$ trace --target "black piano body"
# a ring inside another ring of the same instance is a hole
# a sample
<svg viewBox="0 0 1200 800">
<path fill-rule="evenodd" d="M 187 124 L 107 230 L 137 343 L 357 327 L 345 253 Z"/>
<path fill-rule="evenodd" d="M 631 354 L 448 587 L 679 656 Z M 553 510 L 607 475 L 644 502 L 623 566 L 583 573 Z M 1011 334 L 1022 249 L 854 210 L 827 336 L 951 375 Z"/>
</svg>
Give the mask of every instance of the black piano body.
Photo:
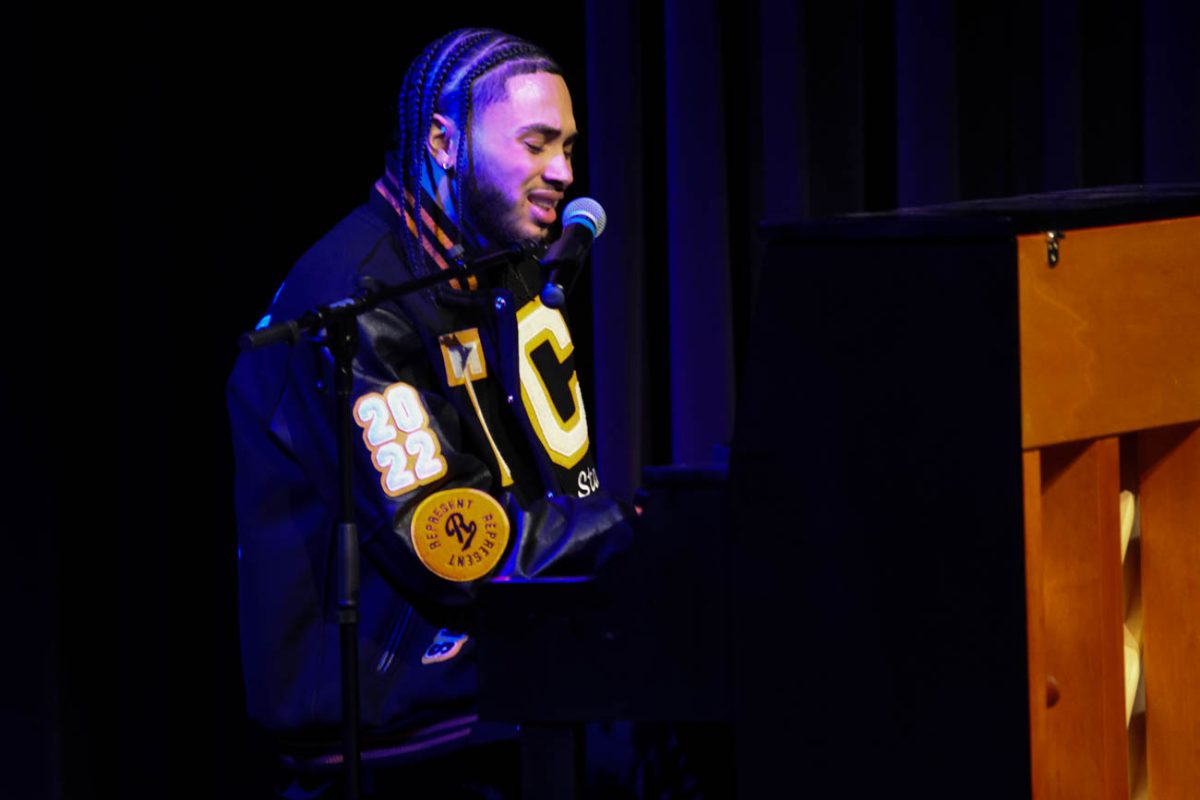
<svg viewBox="0 0 1200 800">
<path fill-rule="evenodd" d="M 481 644 L 484 712 L 502 719 L 561 724 L 584 720 L 731 720 L 737 797 L 1029 797 L 1031 781 L 1023 530 L 1018 299 L 1014 265 L 1017 235 L 1200 214 L 1200 186 L 1088 190 L 768 228 L 727 480 L 714 471 L 660 472 L 651 485 L 633 565 L 614 579 L 578 583 L 489 585 Z"/>
</svg>

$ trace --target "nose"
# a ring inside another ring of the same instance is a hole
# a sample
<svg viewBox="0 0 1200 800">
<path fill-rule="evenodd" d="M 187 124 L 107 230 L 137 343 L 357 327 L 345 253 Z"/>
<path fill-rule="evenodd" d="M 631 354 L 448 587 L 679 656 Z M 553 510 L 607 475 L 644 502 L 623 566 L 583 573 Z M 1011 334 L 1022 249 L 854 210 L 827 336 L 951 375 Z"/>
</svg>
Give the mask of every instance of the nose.
<svg viewBox="0 0 1200 800">
<path fill-rule="evenodd" d="M 558 186 L 564 192 L 573 182 L 573 171 L 570 163 L 563 152 L 558 152 L 547 164 L 543 177 L 549 182 Z"/>
</svg>

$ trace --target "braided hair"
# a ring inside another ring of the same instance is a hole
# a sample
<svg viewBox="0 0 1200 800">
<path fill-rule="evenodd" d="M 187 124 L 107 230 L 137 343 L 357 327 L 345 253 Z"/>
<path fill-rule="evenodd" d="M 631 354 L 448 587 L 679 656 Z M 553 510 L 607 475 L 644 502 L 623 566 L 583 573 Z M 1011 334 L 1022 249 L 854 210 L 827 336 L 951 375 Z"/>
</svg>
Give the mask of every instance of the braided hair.
<svg viewBox="0 0 1200 800">
<path fill-rule="evenodd" d="M 420 224 L 422 200 L 421 180 L 428 164 L 427 137 L 435 112 L 455 119 L 460 133 L 454 156 L 457 167 L 450 175 L 452 195 L 462 234 L 471 229 L 462 198 L 464 181 L 472 171 L 471 127 L 473 116 L 487 106 L 506 97 L 506 80 L 515 75 L 543 72 L 561 75 L 561 69 L 544 51 L 520 38 L 491 29 L 469 28 L 452 31 L 429 45 L 412 63 L 406 73 L 398 98 L 393 146 L 387 157 L 388 168 L 414 203 L 415 234 L 406 226 L 401 226 L 405 255 L 417 273 L 426 271 L 422 254 L 424 227 Z"/>
</svg>

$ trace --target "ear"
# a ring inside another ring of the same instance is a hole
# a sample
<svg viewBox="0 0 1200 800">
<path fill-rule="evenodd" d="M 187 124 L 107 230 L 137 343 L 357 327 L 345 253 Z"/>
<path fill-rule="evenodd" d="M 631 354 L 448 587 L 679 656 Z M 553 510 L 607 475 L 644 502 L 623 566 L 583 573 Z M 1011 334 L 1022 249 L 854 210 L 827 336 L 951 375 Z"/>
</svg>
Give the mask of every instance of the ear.
<svg viewBox="0 0 1200 800">
<path fill-rule="evenodd" d="M 454 168 L 456 145 L 458 141 L 457 127 L 452 119 L 439 113 L 434 113 L 427 139 L 427 150 L 437 164 L 447 171 Z"/>
</svg>

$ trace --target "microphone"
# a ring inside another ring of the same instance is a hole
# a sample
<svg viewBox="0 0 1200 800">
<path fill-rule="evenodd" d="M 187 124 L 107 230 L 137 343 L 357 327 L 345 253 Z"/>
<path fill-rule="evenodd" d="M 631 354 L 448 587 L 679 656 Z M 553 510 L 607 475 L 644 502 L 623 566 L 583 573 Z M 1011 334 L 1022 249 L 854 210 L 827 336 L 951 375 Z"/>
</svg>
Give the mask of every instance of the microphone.
<svg viewBox="0 0 1200 800">
<path fill-rule="evenodd" d="M 566 205 L 563 211 L 563 232 L 559 239 L 549 246 L 545 254 L 540 260 L 541 265 L 551 267 L 547 282 L 540 294 L 543 305 L 560 310 L 565 304 L 565 294 L 558 280 L 559 267 L 578 264 L 588 252 L 593 242 L 605 230 L 607 219 L 605 211 L 598 202 L 590 198 L 577 198 Z"/>
</svg>

